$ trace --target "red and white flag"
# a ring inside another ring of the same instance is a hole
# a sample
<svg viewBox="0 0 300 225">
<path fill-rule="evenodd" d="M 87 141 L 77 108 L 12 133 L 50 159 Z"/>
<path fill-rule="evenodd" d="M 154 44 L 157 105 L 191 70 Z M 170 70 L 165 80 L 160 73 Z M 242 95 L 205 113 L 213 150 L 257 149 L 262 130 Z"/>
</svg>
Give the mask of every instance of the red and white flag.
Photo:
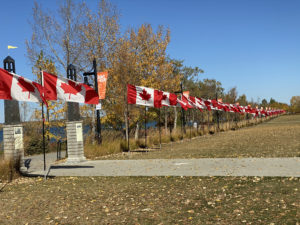
<svg viewBox="0 0 300 225">
<path fill-rule="evenodd" d="M 85 84 L 77 82 L 64 78 L 59 78 L 55 75 L 45 72 L 43 72 L 43 77 L 44 93 L 45 99 L 50 100 L 63 100 L 69 102 L 73 102 L 91 104 L 98 104 L 99 102 L 99 97 L 97 92 L 91 87 Z"/>
<path fill-rule="evenodd" d="M 207 108 L 205 104 L 203 99 L 199 98 L 196 97 L 195 99 L 196 101 L 197 106 L 198 104 L 199 109 L 207 109 Z"/>
<path fill-rule="evenodd" d="M 129 104 L 134 104 L 141 105 L 158 108 L 162 107 L 162 101 L 164 97 L 165 99 L 163 92 L 158 90 L 141 86 L 136 86 L 128 84 L 127 87 L 127 100 Z"/>
<path fill-rule="evenodd" d="M 188 103 L 179 99 L 178 97 L 177 100 L 177 106 L 182 108 L 186 111 L 189 107 L 188 108 Z"/>
<path fill-rule="evenodd" d="M 35 82 L 29 80 L 23 77 L 13 73 L 11 73 L 1 68 L 0 69 L 0 99 L 13 100 L 21 101 L 38 102 L 44 102 L 47 106 L 47 103 L 44 98 L 42 94 L 43 92 L 43 87 L 39 84 Z"/>
<path fill-rule="evenodd" d="M 202 107 L 201 100 L 195 97 L 189 96 L 189 98 L 187 98 L 190 105 L 194 106 L 192 107 L 199 109 L 202 113 L 204 108 L 203 105 Z"/>
<path fill-rule="evenodd" d="M 164 92 L 163 90 L 163 92 L 162 100 L 161 102 L 162 106 L 176 106 L 177 104 L 177 95 L 173 93 Z"/>
</svg>

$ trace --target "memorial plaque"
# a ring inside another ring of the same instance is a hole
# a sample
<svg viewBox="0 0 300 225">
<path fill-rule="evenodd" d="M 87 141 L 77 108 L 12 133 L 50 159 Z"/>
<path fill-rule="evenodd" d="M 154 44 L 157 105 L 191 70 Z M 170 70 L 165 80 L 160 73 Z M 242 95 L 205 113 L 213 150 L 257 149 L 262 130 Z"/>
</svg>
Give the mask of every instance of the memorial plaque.
<svg viewBox="0 0 300 225">
<path fill-rule="evenodd" d="M 22 127 L 14 127 L 14 135 L 15 145 L 15 149 L 23 149 L 23 140 Z"/>
<path fill-rule="evenodd" d="M 82 128 L 82 123 L 76 123 L 76 130 L 77 142 L 83 141 Z"/>
</svg>

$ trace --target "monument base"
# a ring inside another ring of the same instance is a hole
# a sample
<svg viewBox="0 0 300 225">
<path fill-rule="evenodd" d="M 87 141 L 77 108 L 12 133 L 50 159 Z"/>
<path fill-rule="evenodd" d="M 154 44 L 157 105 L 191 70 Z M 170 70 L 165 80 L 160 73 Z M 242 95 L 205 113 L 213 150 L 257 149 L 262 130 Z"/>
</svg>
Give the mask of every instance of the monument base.
<svg viewBox="0 0 300 225">
<path fill-rule="evenodd" d="M 67 145 L 68 157 L 66 163 L 67 164 L 74 164 L 85 161 L 86 159 L 84 156 L 83 136 L 82 123 L 82 121 L 69 121 L 71 122 L 66 122 L 67 140 Z"/>
<path fill-rule="evenodd" d="M 3 128 L 3 137 L 4 155 L 4 159 L 7 160 L 12 160 L 16 163 L 20 163 L 20 171 L 26 171 L 26 169 L 24 165 L 24 155 L 23 134 L 23 128 L 22 124 L 16 124 L 12 125 L 4 125 Z"/>
</svg>

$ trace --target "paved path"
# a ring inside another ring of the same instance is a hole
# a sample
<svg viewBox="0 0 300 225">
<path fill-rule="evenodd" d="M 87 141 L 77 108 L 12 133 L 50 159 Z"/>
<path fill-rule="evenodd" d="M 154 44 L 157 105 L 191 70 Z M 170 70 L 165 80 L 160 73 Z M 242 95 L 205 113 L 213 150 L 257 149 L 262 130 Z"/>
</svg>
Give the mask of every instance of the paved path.
<svg viewBox="0 0 300 225">
<path fill-rule="evenodd" d="M 25 164 L 28 164 L 28 172 L 30 173 L 34 173 L 37 171 L 42 171 L 44 167 L 44 161 L 43 154 L 39 154 L 41 155 L 37 155 L 27 156 L 24 158 Z M 57 159 L 57 154 L 56 152 L 46 153 L 46 167 L 48 171 L 50 165 L 55 163 Z M 61 152 L 61 157 L 65 157 L 65 151 L 63 152 Z"/>
<path fill-rule="evenodd" d="M 294 177 L 300 177 L 300 157 L 290 158 L 212 158 L 190 159 L 160 159 L 138 160 L 90 160 L 72 165 L 64 164 L 65 163 L 54 164 L 57 154 L 51 153 L 46 155 L 48 160 L 47 172 L 49 176 L 271 176 Z M 28 174 L 33 175 L 44 175 L 42 155 L 32 157 L 32 165 L 28 170 Z M 50 167 L 49 163 L 53 163 Z"/>
</svg>

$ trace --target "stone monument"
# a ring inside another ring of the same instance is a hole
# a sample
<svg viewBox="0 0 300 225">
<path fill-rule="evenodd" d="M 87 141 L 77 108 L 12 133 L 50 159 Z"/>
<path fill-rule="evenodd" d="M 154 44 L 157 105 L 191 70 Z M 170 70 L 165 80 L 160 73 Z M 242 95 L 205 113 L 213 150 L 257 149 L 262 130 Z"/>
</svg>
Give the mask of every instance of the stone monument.
<svg viewBox="0 0 300 225">
<path fill-rule="evenodd" d="M 73 164 L 87 160 L 84 156 L 83 134 L 83 128 L 82 121 L 80 118 L 79 103 L 69 102 L 68 101 L 67 120 L 66 124 L 67 140 L 67 145 L 68 157 L 66 163 L 69 164 Z M 67 78 L 76 81 L 76 68 L 71 63 L 67 68 Z"/>
<path fill-rule="evenodd" d="M 24 156 L 23 133 L 23 126 L 20 121 L 19 105 L 18 101 L 12 100 L 4 100 L 5 122 L 3 129 L 3 134 L 4 156 L 5 160 L 13 160 L 17 163 L 20 159 L 20 167 L 21 171 L 25 171 L 26 169 L 24 166 Z M 8 55 L 3 61 L 5 70 L 15 73 L 15 60 Z"/>
</svg>

